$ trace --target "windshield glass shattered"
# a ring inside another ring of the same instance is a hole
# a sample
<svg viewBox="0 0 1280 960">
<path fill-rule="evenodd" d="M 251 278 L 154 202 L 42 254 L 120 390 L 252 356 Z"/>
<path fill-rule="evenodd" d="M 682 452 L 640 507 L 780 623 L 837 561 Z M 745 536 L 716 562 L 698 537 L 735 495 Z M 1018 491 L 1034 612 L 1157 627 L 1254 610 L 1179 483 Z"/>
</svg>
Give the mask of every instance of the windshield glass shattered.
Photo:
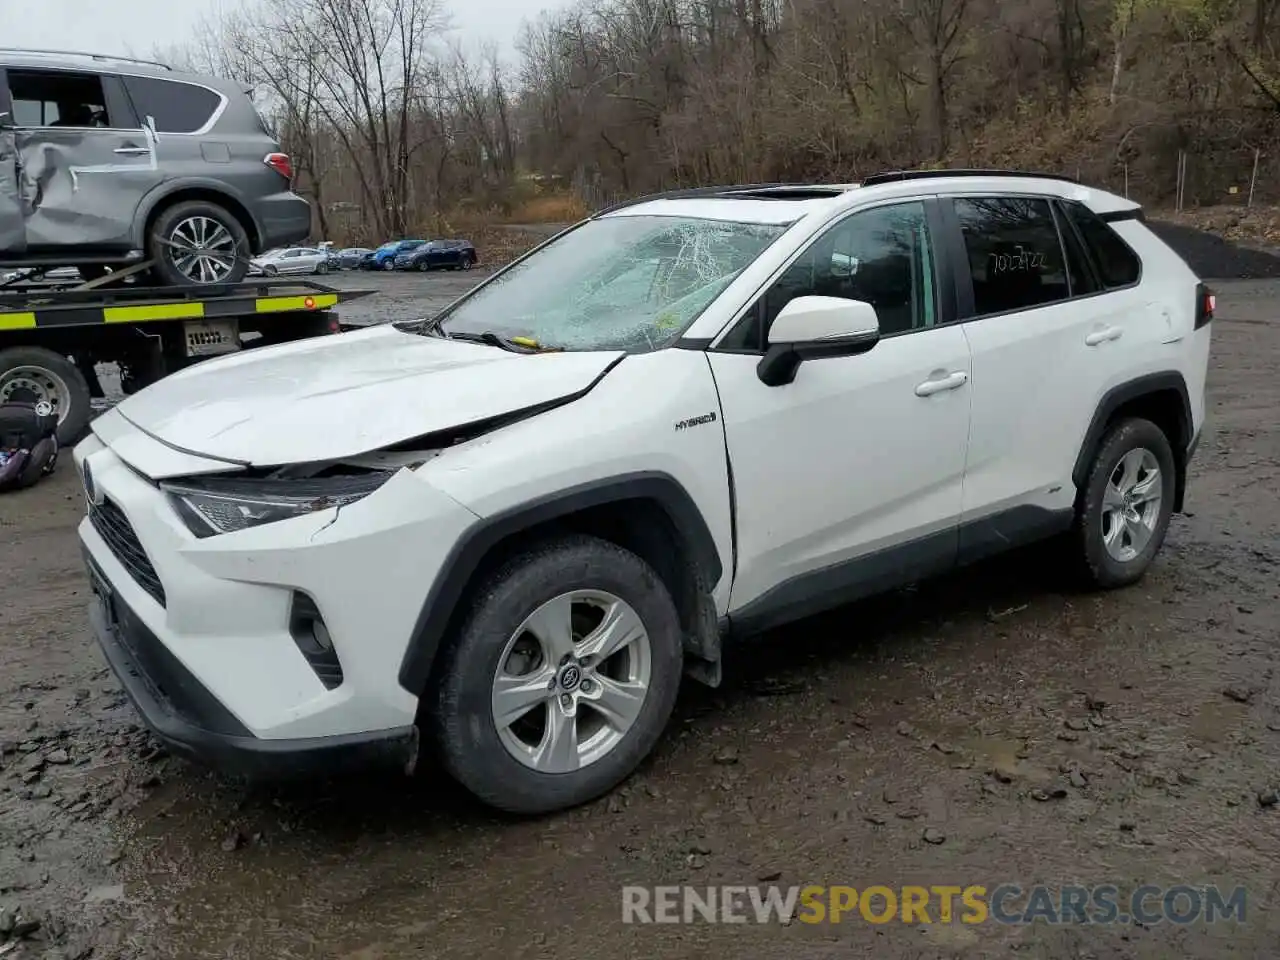
<svg viewBox="0 0 1280 960">
<path fill-rule="evenodd" d="M 660 348 L 678 337 L 735 277 L 786 229 L 786 225 L 741 223 L 675 216 L 619 216 L 590 221 L 528 257 L 445 314 L 439 328 L 447 336 L 489 333 L 566 350 L 622 349 L 637 352 Z"/>
</svg>

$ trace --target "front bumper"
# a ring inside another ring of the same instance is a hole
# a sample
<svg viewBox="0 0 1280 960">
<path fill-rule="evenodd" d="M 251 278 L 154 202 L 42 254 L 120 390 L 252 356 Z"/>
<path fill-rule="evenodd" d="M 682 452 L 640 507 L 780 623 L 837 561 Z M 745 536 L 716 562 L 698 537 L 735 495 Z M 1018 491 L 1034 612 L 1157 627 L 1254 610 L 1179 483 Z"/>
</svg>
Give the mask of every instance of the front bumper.
<svg viewBox="0 0 1280 960">
<path fill-rule="evenodd" d="M 231 745 L 273 754 L 399 736 L 416 723 L 420 691 L 405 690 L 397 676 L 432 582 L 460 534 L 476 516 L 409 470 L 400 472 L 369 497 L 346 506 L 204 539 L 193 536 L 155 480 L 206 473 L 212 463 L 168 447 L 136 429 L 115 409 L 95 421 L 93 434 L 74 449 L 77 472 L 92 468 L 94 505 L 78 530 L 102 593 L 111 597 L 118 614 L 101 643 L 119 672 L 120 644 L 162 690 L 179 689 L 162 697 L 134 696 L 139 708 L 163 736 L 199 747 L 208 740 L 199 731 L 232 738 Z M 308 599 L 326 626 L 333 656 L 319 659 L 299 639 L 291 618 L 300 601 Z M 171 729 L 174 718 L 196 729 Z"/>
<path fill-rule="evenodd" d="M 105 586 L 105 578 L 86 552 L 85 558 L 95 596 L 89 610 L 90 624 L 108 662 L 137 711 L 153 733 L 175 753 L 224 772 L 257 780 L 310 777 L 381 768 L 410 772 L 417 757 L 418 735 L 416 726 L 365 733 L 306 738 L 264 739 L 253 736 L 163 645 L 130 608 Z"/>
</svg>

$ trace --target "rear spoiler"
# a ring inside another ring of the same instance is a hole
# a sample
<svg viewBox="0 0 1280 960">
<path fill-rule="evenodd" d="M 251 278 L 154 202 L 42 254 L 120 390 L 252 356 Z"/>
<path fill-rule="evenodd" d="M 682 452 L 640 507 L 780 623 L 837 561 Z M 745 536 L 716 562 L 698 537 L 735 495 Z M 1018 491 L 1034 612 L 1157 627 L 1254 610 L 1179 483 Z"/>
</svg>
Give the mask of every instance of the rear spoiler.
<svg viewBox="0 0 1280 960">
<path fill-rule="evenodd" d="M 1105 222 L 1111 223 L 1128 220 L 1135 220 L 1139 222 L 1146 222 L 1145 213 L 1141 207 L 1134 207 L 1134 208 L 1103 213 L 1098 215 Z"/>
</svg>

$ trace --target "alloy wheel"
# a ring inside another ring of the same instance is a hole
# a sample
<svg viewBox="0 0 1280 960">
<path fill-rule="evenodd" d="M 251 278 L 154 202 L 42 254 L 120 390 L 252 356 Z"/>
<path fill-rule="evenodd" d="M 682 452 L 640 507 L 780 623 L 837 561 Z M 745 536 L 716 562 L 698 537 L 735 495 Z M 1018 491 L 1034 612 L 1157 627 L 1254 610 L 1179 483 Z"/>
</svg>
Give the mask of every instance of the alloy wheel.
<svg viewBox="0 0 1280 960">
<path fill-rule="evenodd" d="M 1104 491 L 1101 515 L 1103 542 L 1108 553 L 1115 560 L 1124 563 L 1130 562 L 1142 552 L 1150 542 L 1160 518 L 1163 494 L 1161 470 L 1155 454 L 1145 448 L 1135 448 L 1128 451 L 1116 465 L 1109 478 Z"/>
<path fill-rule="evenodd" d="M 617 747 L 634 724 L 650 691 L 652 653 L 649 635 L 637 612 L 618 596 L 599 590 L 574 590 L 541 604 L 507 640 L 494 677 L 491 696 L 492 718 L 505 749 L 519 762 L 543 774 L 571 773 L 598 760 Z"/>
<path fill-rule="evenodd" d="M 168 253 L 175 269 L 190 281 L 203 284 L 216 283 L 226 280 L 234 270 L 238 253 L 235 238 L 225 225 L 208 216 L 196 215 L 179 221 L 171 232 L 168 243 Z"/>
</svg>

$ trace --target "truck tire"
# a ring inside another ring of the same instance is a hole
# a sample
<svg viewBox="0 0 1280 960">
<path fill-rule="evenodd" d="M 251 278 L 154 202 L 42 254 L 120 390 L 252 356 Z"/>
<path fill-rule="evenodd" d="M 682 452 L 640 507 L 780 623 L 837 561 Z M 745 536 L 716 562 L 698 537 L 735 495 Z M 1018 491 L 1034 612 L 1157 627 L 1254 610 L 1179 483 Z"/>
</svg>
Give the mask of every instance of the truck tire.
<svg viewBox="0 0 1280 960">
<path fill-rule="evenodd" d="M 652 750 L 672 714 L 683 670 L 681 627 L 671 595 L 655 571 L 642 558 L 608 541 L 580 535 L 534 543 L 478 584 L 460 625 L 442 651 L 435 688 L 423 699 L 445 769 L 478 799 L 495 808 L 519 814 L 540 814 L 572 807 L 598 797 L 628 777 Z"/>
<path fill-rule="evenodd" d="M 149 255 L 155 260 L 154 271 L 163 286 L 183 286 L 240 283 L 249 270 L 250 244 L 244 226 L 226 209 L 211 202 L 198 200 L 179 202 L 162 210 L 152 226 Z M 180 252 L 171 243 L 187 246 L 206 243 L 209 249 L 234 258 L 228 270 L 226 261 L 204 261 L 203 267 L 216 275 L 203 274 L 209 279 L 201 279 L 201 265 L 184 262 Z"/>
<path fill-rule="evenodd" d="M 0 350 L 0 402 L 9 399 L 15 392 L 23 391 L 50 402 L 59 418 L 57 433 L 59 446 L 70 447 L 83 436 L 92 414 L 89 388 L 81 372 L 73 362 L 60 354 L 44 348 L 23 346 Z"/>
</svg>

